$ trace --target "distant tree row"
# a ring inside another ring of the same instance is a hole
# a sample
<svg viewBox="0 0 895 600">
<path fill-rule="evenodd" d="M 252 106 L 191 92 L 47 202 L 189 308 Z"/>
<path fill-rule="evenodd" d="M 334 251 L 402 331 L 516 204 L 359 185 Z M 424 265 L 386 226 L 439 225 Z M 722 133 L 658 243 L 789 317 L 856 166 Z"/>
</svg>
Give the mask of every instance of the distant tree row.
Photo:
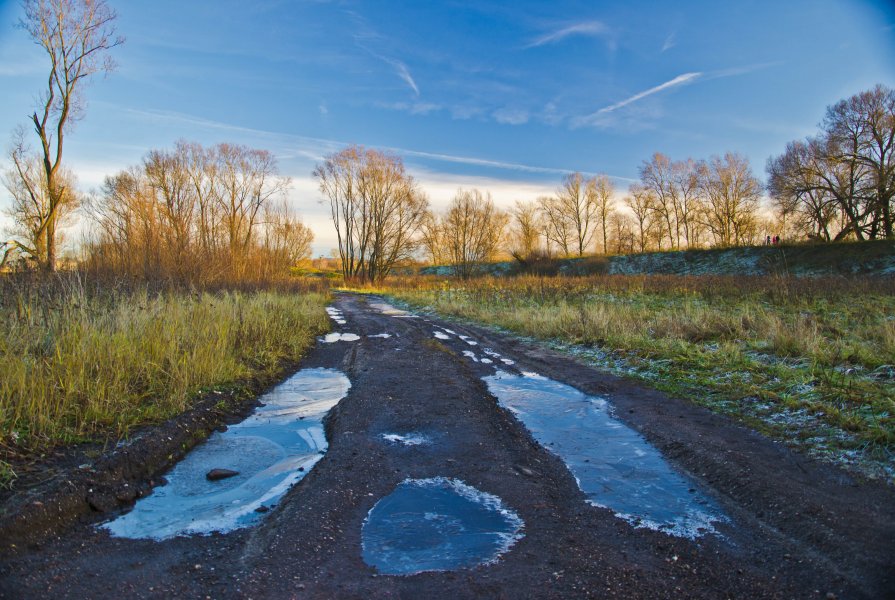
<svg viewBox="0 0 895 600">
<path fill-rule="evenodd" d="M 194 143 L 178 142 L 173 150 L 155 150 L 148 153 L 141 164 L 106 178 L 102 191 L 84 206 L 98 228 L 97 238 L 86 250 L 92 267 L 143 278 L 201 282 L 254 279 L 285 271 L 299 260 L 310 255 L 312 232 L 288 211 L 284 196 L 291 180 L 279 176 L 275 159 L 271 153 L 238 145 L 222 144 L 209 148 Z"/>
<path fill-rule="evenodd" d="M 895 209 L 895 90 L 879 85 L 871 90 L 859 93 L 828 108 L 817 135 L 788 143 L 784 153 L 767 161 L 768 189 L 781 216 L 792 221 L 795 229 L 816 239 L 826 241 L 854 238 L 858 240 L 893 237 L 893 213 Z"/>
</svg>

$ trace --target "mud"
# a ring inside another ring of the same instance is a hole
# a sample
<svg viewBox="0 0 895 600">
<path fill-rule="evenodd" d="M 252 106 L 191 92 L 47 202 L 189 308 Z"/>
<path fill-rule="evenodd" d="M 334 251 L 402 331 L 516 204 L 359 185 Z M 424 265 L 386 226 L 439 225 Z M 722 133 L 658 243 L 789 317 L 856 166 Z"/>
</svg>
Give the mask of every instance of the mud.
<svg viewBox="0 0 895 600">
<path fill-rule="evenodd" d="M 549 350 L 468 325 L 414 317 L 379 300 L 345 295 L 336 301 L 339 318 L 359 339 L 349 343 L 319 343 L 301 367 L 339 369 L 351 379 L 351 390 L 324 419 L 329 451 L 258 525 L 228 533 L 156 541 L 115 538 L 96 526 L 121 512 L 118 501 L 69 523 L 44 521 L 48 536 L 30 536 L 27 517 L 3 531 L 0 565 L 0 597 L 159 597 L 269 598 L 490 597 L 718 597 L 891 598 L 895 589 L 895 492 L 885 485 L 857 480 L 832 467 L 816 463 L 708 411 L 631 382 L 601 373 Z M 562 460 L 539 443 L 512 413 L 500 407 L 482 379 L 494 373 L 498 364 L 537 373 L 612 403 L 613 414 L 657 449 L 671 466 L 719 506 L 730 520 L 716 524 L 717 533 L 690 540 L 632 525 L 608 509 L 591 505 Z M 522 537 L 491 562 L 411 575 L 387 575 L 364 561 L 362 531 L 372 508 L 405 480 L 452 479 L 496 499 L 523 522 Z M 137 480 L 146 489 L 177 456 L 160 463 L 140 459 L 157 455 L 140 440 L 164 434 L 150 433 L 129 445 L 130 461 L 144 475 L 129 479 L 109 470 L 102 475 L 110 485 Z M 157 430 L 204 438 L 214 427 L 193 414 Z M 432 443 L 409 445 L 389 441 L 382 436 L 412 434 Z M 32 495 L 51 513 L 59 508 L 51 497 Z M 488 356 L 494 364 L 474 362 L 463 353 L 474 349 L 476 357 Z M 453 336 L 447 340 L 433 339 L 433 326 Z M 81 488 L 73 497 L 85 504 Z"/>
</svg>

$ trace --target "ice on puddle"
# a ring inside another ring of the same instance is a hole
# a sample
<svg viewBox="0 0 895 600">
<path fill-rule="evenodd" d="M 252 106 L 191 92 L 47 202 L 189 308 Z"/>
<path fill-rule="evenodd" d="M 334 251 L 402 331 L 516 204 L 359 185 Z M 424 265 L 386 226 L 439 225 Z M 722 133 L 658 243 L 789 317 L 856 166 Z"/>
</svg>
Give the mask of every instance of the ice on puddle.
<svg viewBox="0 0 895 600">
<path fill-rule="evenodd" d="M 499 370 L 495 375 L 483 378 L 491 393 L 527 427 L 537 441 L 564 461 L 591 504 L 610 509 L 619 517 L 638 527 L 645 527 L 681 537 L 694 538 L 715 530 L 713 523 L 727 520 L 720 508 L 713 501 L 694 490 L 695 484 L 673 470 L 657 449 L 651 445 L 637 432 L 614 417 L 605 399 L 587 395 L 572 387 L 533 373 L 525 372 L 518 376 Z"/>
<path fill-rule="evenodd" d="M 390 494 L 379 500 L 370 511 L 362 526 L 362 557 L 366 563 L 385 575 L 410 575 L 428 571 L 449 571 L 493 563 L 522 537 L 523 521 L 516 513 L 504 506 L 500 498 L 472 487 L 458 480 L 440 477 L 425 479 L 406 479 Z"/>
<path fill-rule="evenodd" d="M 196 447 L 166 475 L 167 483 L 154 489 L 152 494 L 138 501 L 132 511 L 100 526 L 116 537 L 165 539 L 180 535 L 224 532 L 252 525 L 264 517 L 257 509 L 273 505 L 321 459 L 328 446 L 322 423 L 324 415 L 346 395 L 351 384 L 342 372 L 331 369 L 303 369 L 260 398 L 263 405 L 241 423 L 232 425 L 224 432 L 214 432 L 206 442 Z M 205 474 L 215 468 L 225 468 L 239 472 L 236 476 L 217 481 L 208 481 Z"/>
</svg>

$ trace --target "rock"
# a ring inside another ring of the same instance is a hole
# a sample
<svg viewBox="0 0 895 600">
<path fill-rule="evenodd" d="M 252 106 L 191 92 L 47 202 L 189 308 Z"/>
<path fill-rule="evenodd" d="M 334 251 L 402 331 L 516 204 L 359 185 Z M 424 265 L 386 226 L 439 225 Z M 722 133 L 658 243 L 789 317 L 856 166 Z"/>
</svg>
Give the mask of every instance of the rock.
<svg viewBox="0 0 895 600">
<path fill-rule="evenodd" d="M 210 481 L 216 481 L 228 478 L 239 475 L 239 472 L 233 470 L 221 468 L 215 468 L 206 473 L 206 478 Z"/>
<path fill-rule="evenodd" d="M 266 513 L 270 511 L 270 508 L 266 506 L 262 505 L 255 509 L 255 512 L 260 513 Z"/>
</svg>

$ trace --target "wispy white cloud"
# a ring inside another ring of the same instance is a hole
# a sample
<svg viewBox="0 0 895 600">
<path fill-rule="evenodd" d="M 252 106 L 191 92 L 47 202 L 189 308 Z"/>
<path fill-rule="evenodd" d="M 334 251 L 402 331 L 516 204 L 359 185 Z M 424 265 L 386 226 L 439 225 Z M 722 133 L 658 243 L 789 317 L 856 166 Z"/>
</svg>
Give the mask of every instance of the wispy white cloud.
<svg viewBox="0 0 895 600">
<path fill-rule="evenodd" d="M 572 24 L 544 34 L 534 39 L 525 46 L 525 48 L 532 48 L 558 42 L 571 36 L 577 36 L 600 37 L 606 38 L 611 47 L 615 47 L 612 38 L 612 31 L 608 26 L 600 21 L 592 20 Z"/>
<path fill-rule="evenodd" d="M 529 120 L 529 113 L 522 109 L 505 107 L 495 110 L 492 114 L 493 118 L 500 124 L 519 125 L 527 123 Z"/>
<path fill-rule="evenodd" d="M 254 129 L 207 119 L 179 112 L 122 108 L 126 112 L 143 118 L 189 125 L 195 127 L 236 132 L 246 136 L 272 141 L 280 146 L 278 154 L 284 151 L 296 156 L 311 158 L 317 163 L 327 154 L 337 151 L 350 144 L 348 142 Z M 547 167 L 472 157 L 431 152 L 395 147 L 379 147 L 405 157 L 415 157 L 438 162 L 451 163 L 533 174 L 564 175 L 574 170 L 552 167 Z M 623 177 L 611 176 L 615 179 L 622 181 L 634 181 Z M 595 173 L 583 173 L 590 176 Z M 240 142 L 248 143 L 247 139 Z"/>
<path fill-rule="evenodd" d="M 427 102 L 395 102 L 393 103 L 376 103 L 375 105 L 385 109 L 407 112 L 413 115 L 427 115 L 442 110 L 443 107 L 439 104 Z"/>
<path fill-rule="evenodd" d="M 664 42 L 660 52 L 663 53 L 677 45 L 676 32 L 671 32 L 666 38 Z"/>
</svg>

